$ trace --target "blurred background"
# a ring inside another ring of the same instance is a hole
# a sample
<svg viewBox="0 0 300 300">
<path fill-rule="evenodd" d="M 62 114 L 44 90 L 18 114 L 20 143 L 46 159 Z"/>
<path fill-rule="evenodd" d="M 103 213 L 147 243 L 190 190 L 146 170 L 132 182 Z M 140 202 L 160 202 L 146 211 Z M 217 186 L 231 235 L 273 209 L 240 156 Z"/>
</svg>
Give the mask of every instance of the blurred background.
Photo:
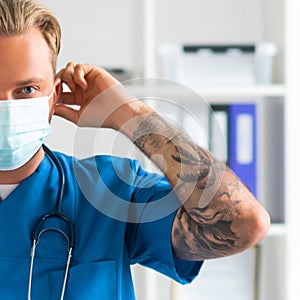
<svg viewBox="0 0 300 300">
<path fill-rule="evenodd" d="M 298 213 L 299 209 L 298 174 L 300 167 L 300 139 L 299 135 L 300 121 L 300 3 L 292 0 L 142 0 L 78 1 L 41 0 L 58 15 L 63 30 L 61 54 L 58 61 L 58 70 L 70 61 L 94 64 L 105 68 L 121 81 L 133 94 L 147 102 L 170 121 L 186 130 L 200 145 L 210 150 L 220 159 L 224 160 L 238 174 L 269 212 L 272 220 L 270 232 L 263 242 L 255 247 L 235 256 L 205 262 L 200 276 L 190 285 L 182 286 L 152 271 L 136 266 L 132 267 L 138 300 L 185 300 L 189 299 L 218 300 L 287 300 L 298 299 L 300 288 L 296 280 L 300 267 L 299 250 L 300 241 Z M 53 133 L 47 141 L 52 148 L 78 156 L 87 156 L 96 153 L 106 153 L 142 159 L 145 168 L 155 169 L 143 155 L 123 137 L 109 130 L 82 129 L 86 132 L 80 135 L 82 147 L 74 152 L 74 141 L 78 133 L 74 125 L 55 117 L 53 121 Z"/>
</svg>

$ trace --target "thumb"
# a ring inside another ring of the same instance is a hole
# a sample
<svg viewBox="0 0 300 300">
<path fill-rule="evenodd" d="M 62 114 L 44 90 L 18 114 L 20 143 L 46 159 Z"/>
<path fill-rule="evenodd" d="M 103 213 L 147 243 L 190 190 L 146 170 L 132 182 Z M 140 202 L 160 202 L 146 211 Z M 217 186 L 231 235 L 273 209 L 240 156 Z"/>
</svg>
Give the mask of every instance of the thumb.
<svg viewBox="0 0 300 300">
<path fill-rule="evenodd" d="M 62 104 L 58 104 L 55 109 L 55 110 L 54 114 L 63 118 L 71 122 L 72 122 L 77 125 L 79 118 L 79 111 L 68 106 Z"/>
</svg>

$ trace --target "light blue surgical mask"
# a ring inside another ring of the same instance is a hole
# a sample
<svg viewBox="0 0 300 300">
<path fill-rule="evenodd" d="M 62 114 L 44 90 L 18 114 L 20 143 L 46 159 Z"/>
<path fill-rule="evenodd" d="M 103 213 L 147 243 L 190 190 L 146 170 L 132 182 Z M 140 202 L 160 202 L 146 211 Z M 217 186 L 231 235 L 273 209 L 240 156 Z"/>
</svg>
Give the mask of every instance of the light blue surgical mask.
<svg viewBox="0 0 300 300">
<path fill-rule="evenodd" d="M 52 131 L 49 122 L 49 98 L 52 96 L 54 89 L 50 95 L 50 96 L 34 98 L 11 100 L 0 100 L 0 171 L 5 171 L 14 170 L 26 164 L 37 152 L 43 143 L 48 134 Z"/>
</svg>

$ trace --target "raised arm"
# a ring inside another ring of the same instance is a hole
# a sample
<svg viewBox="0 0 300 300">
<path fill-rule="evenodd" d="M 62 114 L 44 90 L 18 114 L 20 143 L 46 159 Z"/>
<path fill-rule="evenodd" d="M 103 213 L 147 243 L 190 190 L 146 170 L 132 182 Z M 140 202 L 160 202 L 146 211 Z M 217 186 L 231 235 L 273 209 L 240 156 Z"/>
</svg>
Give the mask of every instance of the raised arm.
<svg viewBox="0 0 300 300">
<path fill-rule="evenodd" d="M 169 181 L 182 204 L 178 210 L 173 224 L 172 235 L 172 242 L 175 256 L 182 259 L 191 260 L 199 260 L 226 256 L 240 252 L 254 245 L 264 238 L 270 226 L 269 215 L 244 185 L 228 167 L 214 158 L 210 153 L 194 143 L 189 136 L 169 124 L 154 111 L 139 100 L 130 97 L 122 86 L 104 70 L 87 65 L 77 65 L 71 63 L 57 75 L 71 88 L 71 94 L 63 94 L 60 99 L 62 104 L 76 104 L 81 107 L 78 112 L 67 106 L 59 104 L 55 113 L 81 126 L 100 126 L 112 128 L 122 132 L 161 169 Z"/>
<path fill-rule="evenodd" d="M 135 144 L 163 170 L 178 197 L 183 203 L 177 212 L 172 231 L 172 242 L 175 255 L 179 258 L 189 260 L 198 260 L 221 257 L 237 253 L 259 242 L 267 233 L 270 221 L 267 213 L 245 186 L 226 165 L 218 161 L 209 153 L 194 143 L 189 136 L 168 124 L 154 112 L 150 112 L 138 126 L 133 135 Z"/>
</svg>

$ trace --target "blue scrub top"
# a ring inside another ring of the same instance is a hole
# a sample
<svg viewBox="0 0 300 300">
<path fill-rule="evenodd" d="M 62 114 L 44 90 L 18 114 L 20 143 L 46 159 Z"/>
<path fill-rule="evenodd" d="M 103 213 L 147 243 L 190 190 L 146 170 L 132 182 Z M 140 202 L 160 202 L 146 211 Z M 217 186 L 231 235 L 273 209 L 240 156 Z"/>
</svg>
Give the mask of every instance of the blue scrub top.
<svg viewBox="0 0 300 300">
<path fill-rule="evenodd" d="M 147 173 L 142 169 L 137 161 L 109 156 L 98 156 L 80 160 L 55 152 L 56 156 L 62 164 L 66 180 L 61 211 L 74 221 L 76 241 L 66 290 L 65 299 L 105 299 L 109 300 L 116 299 L 130 300 L 135 299 L 130 269 L 130 265 L 138 263 L 151 268 L 183 284 L 191 282 L 200 270 L 202 262 L 186 262 L 173 257 L 171 241 L 171 228 L 177 210 L 169 211 L 178 201 L 171 191 L 169 183 L 161 175 Z M 27 299 L 28 281 L 33 230 L 38 219 L 44 214 L 54 210 L 60 179 L 57 168 L 47 155 L 33 174 L 27 178 L 0 204 L 0 299 Z M 33 272 L 32 299 L 60 299 L 67 254 L 67 243 L 65 238 L 57 232 L 48 231 L 42 235 L 36 250 L 36 257 Z M 165 204 L 149 209 L 131 209 L 129 205 L 122 206 L 122 201 L 129 203 L 151 203 L 167 194 L 169 206 Z M 159 219 L 155 220 L 157 212 L 165 211 Z M 64 225 L 58 222 L 55 226 L 65 230 Z M 130 222 L 120 220 L 127 214 Z M 93 170 L 95 165 L 98 172 L 97 176 Z M 118 212 L 118 202 L 122 208 Z M 114 214 L 118 219 L 113 218 Z"/>
</svg>

